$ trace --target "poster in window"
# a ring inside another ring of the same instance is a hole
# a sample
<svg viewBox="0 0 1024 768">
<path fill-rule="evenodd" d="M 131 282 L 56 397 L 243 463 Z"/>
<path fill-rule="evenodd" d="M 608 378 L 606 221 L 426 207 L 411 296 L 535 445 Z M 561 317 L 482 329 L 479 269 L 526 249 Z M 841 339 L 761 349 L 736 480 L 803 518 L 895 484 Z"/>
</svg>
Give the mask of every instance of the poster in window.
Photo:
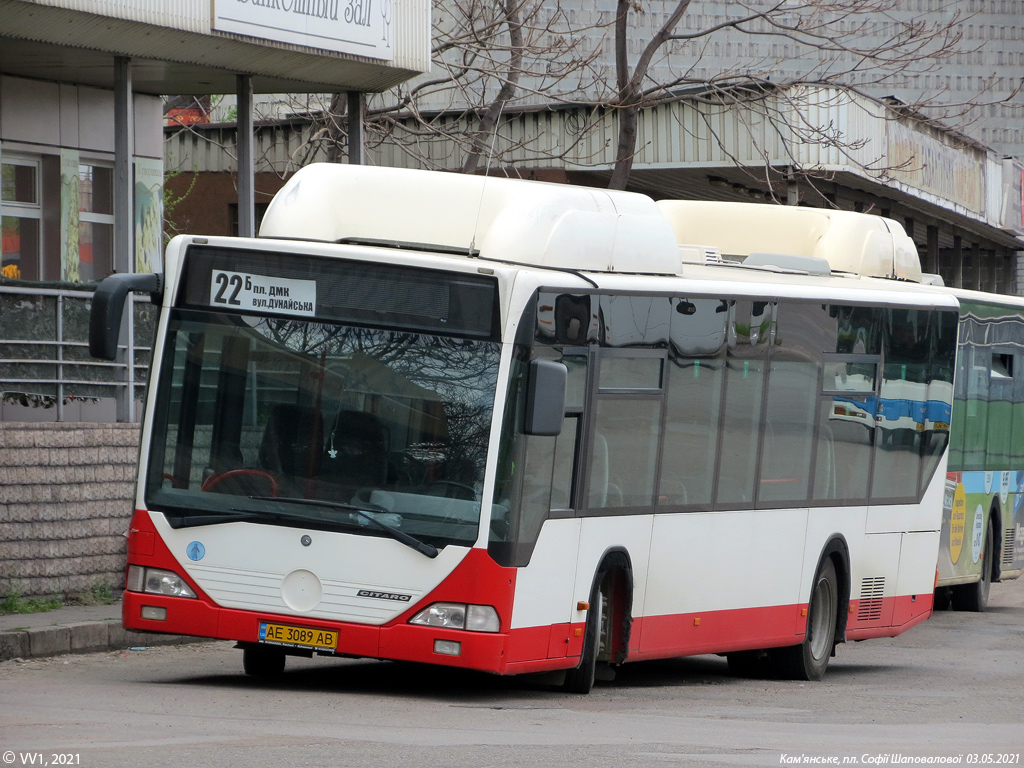
<svg viewBox="0 0 1024 768">
<path fill-rule="evenodd" d="M 135 158 L 135 273 L 155 272 L 160 268 L 161 262 L 163 219 L 163 163 L 162 159 L 142 158 Z"/>
<path fill-rule="evenodd" d="M 60 191 L 60 242 L 61 280 L 68 282 L 80 282 L 79 227 L 80 195 L 79 154 L 77 150 L 65 148 L 61 150 L 60 169 L 61 184 Z"/>
</svg>

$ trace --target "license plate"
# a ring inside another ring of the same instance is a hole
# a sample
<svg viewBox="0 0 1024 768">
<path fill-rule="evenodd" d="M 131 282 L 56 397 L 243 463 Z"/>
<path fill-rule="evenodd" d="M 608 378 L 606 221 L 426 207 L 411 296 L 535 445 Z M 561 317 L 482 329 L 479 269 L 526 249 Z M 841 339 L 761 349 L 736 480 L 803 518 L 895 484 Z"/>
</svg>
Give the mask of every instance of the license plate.
<svg viewBox="0 0 1024 768">
<path fill-rule="evenodd" d="M 259 627 L 259 642 L 274 645 L 332 651 L 336 650 L 339 634 L 335 631 L 291 626 L 272 623 L 261 623 Z"/>
</svg>

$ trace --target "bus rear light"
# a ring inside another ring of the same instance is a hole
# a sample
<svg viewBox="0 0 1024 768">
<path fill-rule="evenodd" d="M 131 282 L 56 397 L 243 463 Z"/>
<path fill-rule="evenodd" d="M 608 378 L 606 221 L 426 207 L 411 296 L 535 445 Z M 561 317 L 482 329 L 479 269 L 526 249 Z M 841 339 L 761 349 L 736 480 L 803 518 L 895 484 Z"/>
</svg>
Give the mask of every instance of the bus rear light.
<svg viewBox="0 0 1024 768">
<path fill-rule="evenodd" d="M 435 603 L 416 614 L 408 623 L 426 626 L 482 632 L 498 632 L 500 628 L 500 622 L 496 610 L 490 606 L 444 603 Z"/>
<path fill-rule="evenodd" d="M 128 570 L 126 589 L 133 592 L 140 592 L 175 597 L 196 598 L 194 591 L 186 584 L 182 578 L 173 572 L 167 570 L 131 565 Z"/>
</svg>

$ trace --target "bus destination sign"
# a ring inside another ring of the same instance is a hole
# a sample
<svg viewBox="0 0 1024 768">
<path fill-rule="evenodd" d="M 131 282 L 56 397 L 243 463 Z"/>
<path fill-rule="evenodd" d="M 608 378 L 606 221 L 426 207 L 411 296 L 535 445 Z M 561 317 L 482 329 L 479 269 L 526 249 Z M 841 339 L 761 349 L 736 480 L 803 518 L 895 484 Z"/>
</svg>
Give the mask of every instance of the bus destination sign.
<svg viewBox="0 0 1024 768">
<path fill-rule="evenodd" d="M 211 273 L 210 294 L 210 304 L 215 307 L 230 308 L 247 311 L 276 313 L 311 317 L 316 315 L 317 284 L 312 280 L 301 280 L 246 273 L 234 272 L 213 269 Z"/>
</svg>

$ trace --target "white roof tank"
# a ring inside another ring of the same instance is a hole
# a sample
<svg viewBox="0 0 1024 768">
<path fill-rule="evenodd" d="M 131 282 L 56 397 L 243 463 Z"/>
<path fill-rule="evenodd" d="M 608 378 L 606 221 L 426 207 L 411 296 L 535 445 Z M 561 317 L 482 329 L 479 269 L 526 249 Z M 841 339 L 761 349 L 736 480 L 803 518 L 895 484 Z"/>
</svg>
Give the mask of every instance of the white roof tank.
<svg viewBox="0 0 1024 768">
<path fill-rule="evenodd" d="M 675 200 L 662 200 L 657 204 L 671 224 L 679 243 L 704 243 L 719 248 L 724 256 L 746 257 L 753 253 L 766 253 L 818 258 L 827 261 L 833 271 L 880 277 L 898 278 L 921 282 L 921 267 L 916 246 L 898 222 L 877 216 L 847 211 L 749 203 Z"/>
<path fill-rule="evenodd" d="M 635 193 L 511 179 L 415 170 L 321 163 L 301 168 L 274 197 L 262 221 L 259 236 L 326 241 L 385 241 L 424 245 L 459 251 L 478 250 L 480 258 L 588 271 L 665 274 L 681 273 L 679 250 L 670 225 L 651 198 Z"/>
</svg>

